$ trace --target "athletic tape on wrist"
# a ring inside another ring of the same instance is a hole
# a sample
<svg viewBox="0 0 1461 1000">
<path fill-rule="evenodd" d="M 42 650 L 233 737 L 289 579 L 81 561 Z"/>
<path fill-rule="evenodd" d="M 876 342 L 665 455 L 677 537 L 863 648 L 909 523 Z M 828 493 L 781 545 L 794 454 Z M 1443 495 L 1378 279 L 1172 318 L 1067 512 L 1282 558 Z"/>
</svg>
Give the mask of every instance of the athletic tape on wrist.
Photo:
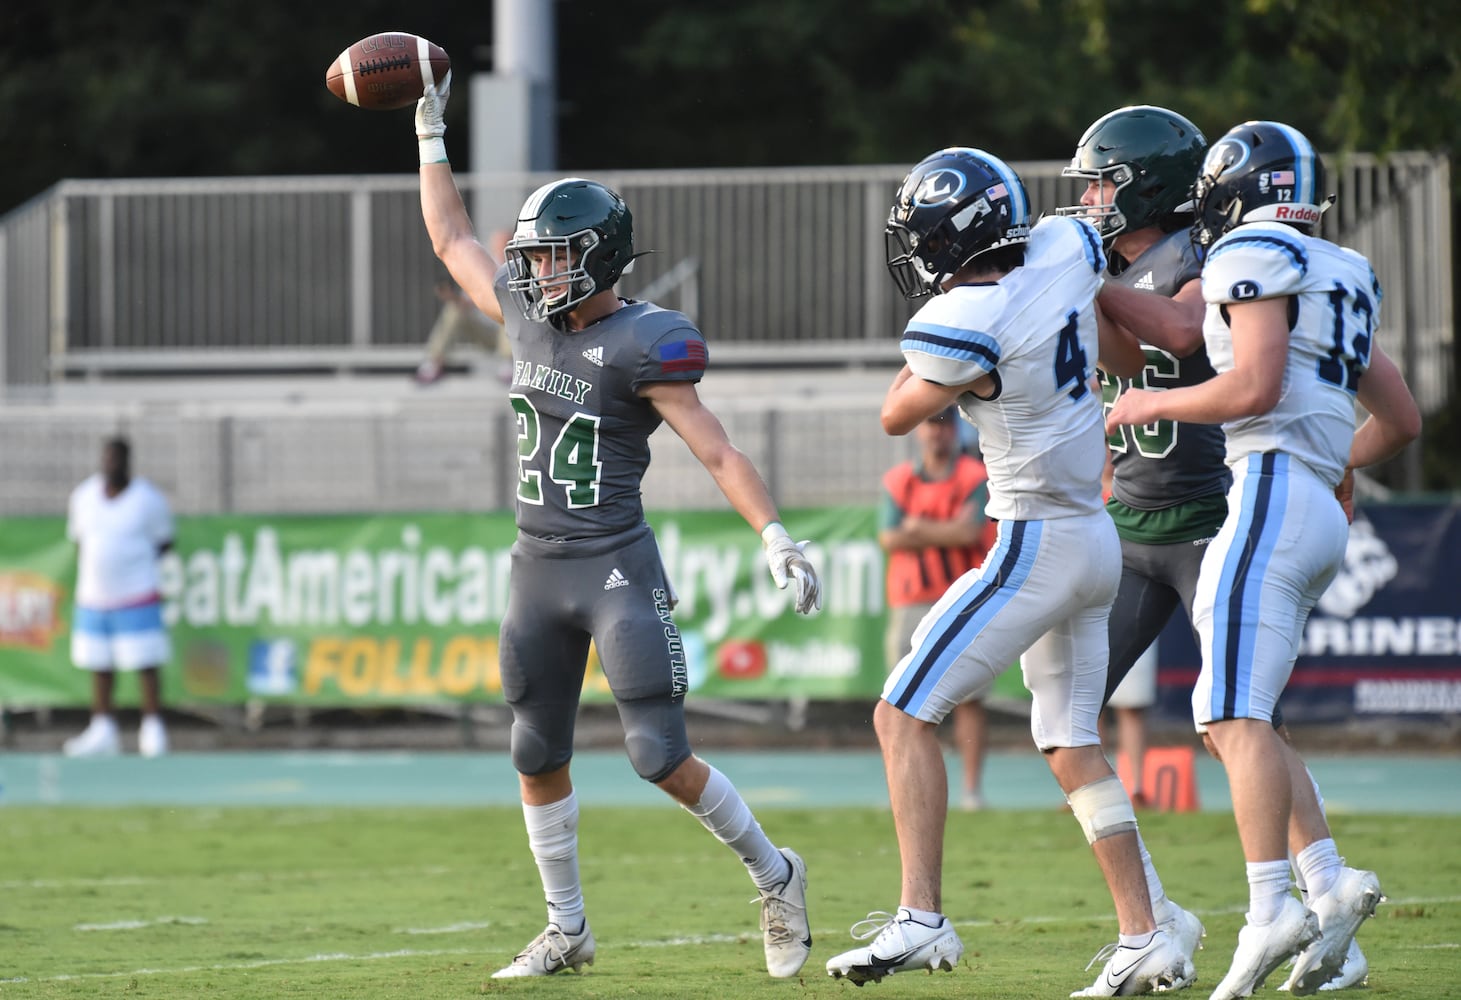
<svg viewBox="0 0 1461 1000">
<path fill-rule="evenodd" d="M 446 163 L 448 159 L 443 138 L 438 135 L 418 138 L 420 162 L 423 165 L 434 163 Z"/>
</svg>

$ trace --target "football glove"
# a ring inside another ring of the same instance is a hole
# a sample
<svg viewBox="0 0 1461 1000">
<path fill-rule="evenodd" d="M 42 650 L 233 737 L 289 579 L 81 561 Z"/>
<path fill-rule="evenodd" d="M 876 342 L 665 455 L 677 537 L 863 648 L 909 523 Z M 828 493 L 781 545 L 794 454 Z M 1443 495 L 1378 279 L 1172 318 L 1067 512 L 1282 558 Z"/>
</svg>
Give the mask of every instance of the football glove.
<svg viewBox="0 0 1461 1000">
<path fill-rule="evenodd" d="M 450 92 L 451 72 L 449 71 L 435 87 L 427 88 L 417 103 L 414 119 L 420 151 L 420 160 L 422 164 L 446 162 L 447 158 L 443 139 L 445 128 L 444 116 Z"/>
<path fill-rule="evenodd" d="M 794 543 L 788 532 L 779 522 L 772 522 L 763 529 L 762 534 L 768 566 L 773 580 L 779 589 L 785 589 L 790 581 L 795 584 L 795 610 L 804 616 L 821 607 L 821 584 L 815 568 L 803 552 L 807 542 Z"/>
<path fill-rule="evenodd" d="M 445 77 L 432 88 L 426 88 L 422 97 L 418 100 L 415 115 L 416 134 L 418 138 L 437 137 L 443 136 L 445 131 L 444 116 L 449 97 L 451 84 L 451 71 L 448 71 Z"/>
</svg>

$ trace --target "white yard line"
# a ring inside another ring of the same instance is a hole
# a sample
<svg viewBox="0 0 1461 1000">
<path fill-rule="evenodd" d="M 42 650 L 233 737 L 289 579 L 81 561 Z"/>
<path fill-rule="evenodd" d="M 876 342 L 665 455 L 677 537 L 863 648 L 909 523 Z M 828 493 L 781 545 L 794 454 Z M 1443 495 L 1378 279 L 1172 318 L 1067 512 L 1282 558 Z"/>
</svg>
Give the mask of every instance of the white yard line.
<svg viewBox="0 0 1461 1000">
<path fill-rule="evenodd" d="M 39 977 L 0 978 L 0 983 L 48 982 L 191 974 L 201 972 L 239 971 L 287 965 L 369 961 L 399 958 L 413 958 L 481 954 L 482 948 L 425 950 L 404 949 L 362 954 L 331 953 L 293 958 L 264 959 L 245 962 L 166 968 L 147 968 L 115 972 L 61 974 Z M 608 941 L 615 946 L 626 948 L 656 948 L 693 946 L 742 942 L 757 934 L 749 930 L 744 933 L 673 937 L 638 941 Z M 1100 915 L 1070 916 L 1036 916 L 1012 919 L 963 921 L 956 922 L 957 927 L 1006 927 L 1022 923 L 1075 923 L 1103 919 Z M 1389 905 L 1434 905 L 1461 903 L 1461 896 L 1393 898 Z M 1424 945 L 1400 946 L 1408 950 L 1461 948 L 1461 943 L 1432 943 Z M 1194 911 L 1200 916 L 1225 915 L 1242 912 L 1246 907 Z M 818 936 L 833 936 L 842 933 L 842 929 L 817 928 L 812 932 Z M 404 931 L 400 933 L 449 933 L 450 927 L 435 930 Z M 462 930 L 475 929 L 477 925 L 462 924 Z M 187 918 L 166 918 L 175 923 Z"/>
</svg>

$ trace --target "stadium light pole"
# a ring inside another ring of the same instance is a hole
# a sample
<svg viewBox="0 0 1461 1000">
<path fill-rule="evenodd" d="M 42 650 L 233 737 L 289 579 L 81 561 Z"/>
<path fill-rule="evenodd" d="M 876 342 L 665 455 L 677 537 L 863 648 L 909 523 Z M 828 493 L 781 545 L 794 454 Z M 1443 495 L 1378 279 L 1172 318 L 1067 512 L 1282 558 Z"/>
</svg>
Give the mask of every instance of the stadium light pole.
<svg viewBox="0 0 1461 1000">
<path fill-rule="evenodd" d="M 472 214 L 483 226 L 495 226 L 512 219 L 525 192 L 523 183 L 486 183 L 479 175 L 545 172 L 556 169 L 556 40 L 555 3 L 539 0 L 493 0 L 492 72 L 473 74 L 469 83 L 470 172 L 478 176 Z"/>
</svg>

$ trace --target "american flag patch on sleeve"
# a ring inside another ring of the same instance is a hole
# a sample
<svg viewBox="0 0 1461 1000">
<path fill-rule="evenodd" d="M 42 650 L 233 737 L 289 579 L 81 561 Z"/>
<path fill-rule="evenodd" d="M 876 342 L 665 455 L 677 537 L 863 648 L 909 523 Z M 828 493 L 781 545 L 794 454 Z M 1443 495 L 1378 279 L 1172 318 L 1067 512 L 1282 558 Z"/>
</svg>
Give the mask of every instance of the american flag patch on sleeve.
<svg viewBox="0 0 1461 1000">
<path fill-rule="evenodd" d="M 705 344 L 697 339 L 688 339 L 661 344 L 658 349 L 658 358 L 662 370 L 666 373 L 699 372 L 704 370 L 708 359 Z"/>
</svg>

